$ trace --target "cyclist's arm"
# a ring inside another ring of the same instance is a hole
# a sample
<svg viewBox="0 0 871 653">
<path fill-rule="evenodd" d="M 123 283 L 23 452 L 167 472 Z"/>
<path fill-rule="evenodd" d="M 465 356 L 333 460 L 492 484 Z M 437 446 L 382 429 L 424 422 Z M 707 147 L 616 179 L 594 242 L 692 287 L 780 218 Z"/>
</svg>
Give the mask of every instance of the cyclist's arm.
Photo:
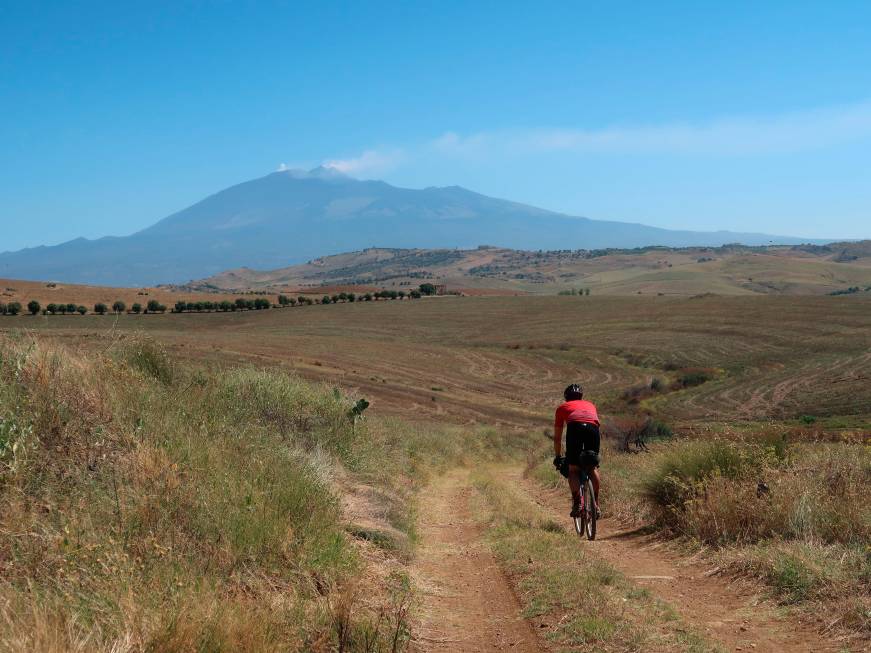
<svg viewBox="0 0 871 653">
<path fill-rule="evenodd" d="M 564 417 L 559 409 L 558 409 L 556 413 L 554 427 L 554 433 L 553 438 L 555 455 L 560 457 L 561 449 L 562 433 L 564 424 Z"/>
</svg>

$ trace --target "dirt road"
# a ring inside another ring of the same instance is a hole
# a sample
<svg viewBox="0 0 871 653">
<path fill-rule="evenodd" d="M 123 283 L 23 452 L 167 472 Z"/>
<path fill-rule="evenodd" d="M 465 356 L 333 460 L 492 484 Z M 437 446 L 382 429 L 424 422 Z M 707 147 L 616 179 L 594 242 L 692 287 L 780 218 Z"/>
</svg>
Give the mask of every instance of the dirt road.
<svg viewBox="0 0 871 653">
<path fill-rule="evenodd" d="M 420 519 L 421 547 L 414 575 L 422 592 L 421 620 L 417 627 L 413 650 L 465 652 L 494 651 L 541 651 L 549 649 L 521 615 L 521 605 L 482 539 L 481 529 L 470 516 L 469 501 L 474 492 L 466 472 L 457 470 L 437 480 L 425 496 L 426 503 Z M 587 546 L 629 578 L 672 606 L 681 617 L 726 651 L 744 651 L 758 653 L 818 653 L 850 650 L 790 618 L 777 614 L 777 610 L 746 588 L 714 574 L 708 566 L 682 559 L 666 550 L 656 540 L 606 519 L 599 523 L 599 539 L 594 542 L 578 542 L 578 546 Z M 560 493 L 548 491 L 522 476 L 521 468 L 506 470 L 516 485 L 555 519 L 567 520 L 567 499 Z"/>
<path fill-rule="evenodd" d="M 544 650 L 530 625 L 521 615 L 521 607 L 509 583 L 483 541 L 481 530 L 470 514 L 469 501 L 474 491 L 469 482 L 467 471 L 455 470 L 438 479 L 423 495 L 425 503 L 421 512 L 420 535 L 421 540 L 414 572 L 415 579 L 422 595 L 421 621 L 415 630 L 412 650 L 420 652 L 444 651 L 470 653 L 501 651 L 532 653 Z"/>
</svg>

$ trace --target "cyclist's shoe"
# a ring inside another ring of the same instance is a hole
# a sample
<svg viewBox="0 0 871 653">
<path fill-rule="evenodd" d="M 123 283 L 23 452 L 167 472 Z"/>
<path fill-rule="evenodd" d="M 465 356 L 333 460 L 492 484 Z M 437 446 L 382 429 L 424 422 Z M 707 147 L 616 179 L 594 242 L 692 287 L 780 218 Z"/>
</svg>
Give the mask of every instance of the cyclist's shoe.
<svg viewBox="0 0 871 653">
<path fill-rule="evenodd" d="M 572 508 L 570 513 L 570 517 L 575 518 L 580 516 L 580 501 L 577 499 L 573 499 Z"/>
</svg>

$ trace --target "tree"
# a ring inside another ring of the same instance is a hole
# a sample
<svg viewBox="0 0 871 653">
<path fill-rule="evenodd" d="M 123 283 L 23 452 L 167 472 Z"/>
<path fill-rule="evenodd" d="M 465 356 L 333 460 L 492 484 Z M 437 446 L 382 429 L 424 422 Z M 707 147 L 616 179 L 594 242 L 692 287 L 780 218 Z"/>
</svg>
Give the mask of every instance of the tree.
<svg viewBox="0 0 871 653">
<path fill-rule="evenodd" d="M 22 307 L 19 302 L 10 302 L 6 307 L 6 313 L 14 316 L 20 314 Z"/>
<path fill-rule="evenodd" d="M 347 301 L 352 302 L 356 302 L 357 298 L 356 294 L 354 292 L 351 292 L 347 293 Z"/>
<path fill-rule="evenodd" d="M 591 295 L 590 294 L 590 288 L 585 288 L 584 290 L 584 294 L 587 296 Z"/>
<path fill-rule="evenodd" d="M 5 315 L 7 312 L 7 305 L 4 303 L 0 303 L 0 315 Z"/>
<path fill-rule="evenodd" d="M 329 296 L 326 295 L 325 294 L 321 300 L 321 304 L 330 304 L 332 300 L 331 299 Z"/>
<path fill-rule="evenodd" d="M 68 303 L 66 306 L 66 311 L 68 314 L 72 314 L 76 312 L 77 306 L 76 304 L 72 303 Z"/>
<path fill-rule="evenodd" d="M 174 307 L 174 311 L 178 313 L 181 313 L 185 311 L 187 307 L 187 303 L 183 301 L 177 301 Z"/>
<path fill-rule="evenodd" d="M 120 314 L 126 310 L 126 303 L 120 300 L 116 300 L 112 305 L 112 309 L 116 314 Z"/>
<path fill-rule="evenodd" d="M 59 304 L 57 307 L 57 312 L 62 315 L 65 315 L 67 311 L 67 305 L 65 304 Z"/>
<path fill-rule="evenodd" d="M 234 306 L 233 305 L 229 300 L 224 300 L 220 302 L 219 306 L 220 310 L 225 312 L 230 310 Z"/>
<path fill-rule="evenodd" d="M 346 292 L 342 292 L 338 294 L 338 299 L 342 301 L 346 301 L 348 298 L 348 296 Z"/>
<path fill-rule="evenodd" d="M 39 302 L 35 300 L 32 300 L 28 303 L 27 308 L 31 315 L 36 315 L 41 311 L 41 306 Z"/>
<path fill-rule="evenodd" d="M 51 314 L 55 314 L 56 313 L 58 308 L 56 303 L 49 303 L 46 307 L 46 311 Z"/>
<path fill-rule="evenodd" d="M 331 296 L 332 303 L 338 303 L 339 299 L 339 295 L 337 294 L 335 294 Z"/>
<path fill-rule="evenodd" d="M 104 315 L 108 309 L 105 303 L 100 302 L 94 305 L 94 312 L 99 315 Z"/>
<path fill-rule="evenodd" d="M 437 290 L 434 284 L 428 283 L 424 283 L 419 285 L 419 290 L 421 294 L 429 296 L 436 295 Z"/>
<path fill-rule="evenodd" d="M 205 307 L 203 302 L 195 302 L 194 305 L 194 309 L 198 312 L 199 312 L 203 311 Z"/>
<path fill-rule="evenodd" d="M 161 308 L 161 304 L 156 300 L 148 300 L 146 307 L 146 312 L 150 312 L 153 313 L 160 312 Z M 164 309 L 165 311 L 165 306 Z"/>
<path fill-rule="evenodd" d="M 400 291 L 397 292 L 398 297 L 400 300 L 404 299 L 406 295 L 405 291 L 400 290 Z"/>
<path fill-rule="evenodd" d="M 243 310 L 247 308 L 247 301 L 243 298 L 237 298 L 235 301 L 235 305 L 238 311 L 239 310 Z"/>
<path fill-rule="evenodd" d="M 140 303 L 134 303 L 131 308 L 131 310 L 134 314 L 138 314 L 142 312 L 142 307 Z"/>
<path fill-rule="evenodd" d="M 419 299 L 421 296 L 421 292 L 418 290 L 411 290 L 409 294 L 410 298 L 415 299 Z"/>
<path fill-rule="evenodd" d="M 87 312 L 87 308 L 82 305 L 78 305 L 76 311 L 81 315 L 85 315 Z"/>
</svg>

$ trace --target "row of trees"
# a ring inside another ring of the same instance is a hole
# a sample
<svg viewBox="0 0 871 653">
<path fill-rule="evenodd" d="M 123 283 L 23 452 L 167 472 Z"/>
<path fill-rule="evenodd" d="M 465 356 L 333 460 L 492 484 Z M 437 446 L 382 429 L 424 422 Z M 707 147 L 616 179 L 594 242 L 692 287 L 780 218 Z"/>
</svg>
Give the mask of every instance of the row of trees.
<svg viewBox="0 0 871 653">
<path fill-rule="evenodd" d="M 32 315 L 42 314 L 47 315 L 86 314 L 90 311 L 86 306 L 73 303 L 50 303 L 43 307 L 37 300 L 31 300 L 27 305 L 26 310 Z M 167 307 L 156 300 L 149 301 L 144 307 L 139 303 L 134 303 L 128 312 L 125 302 L 118 300 L 111 305 L 111 312 L 118 314 L 126 312 L 137 314 L 142 313 L 164 313 Z M 20 302 L 12 302 L 8 304 L 0 303 L 0 315 L 18 315 L 24 311 Z M 93 306 L 92 313 L 103 315 L 110 312 L 110 308 L 106 303 L 98 302 Z"/>
<path fill-rule="evenodd" d="M 320 299 L 303 296 L 294 298 L 283 295 L 278 296 L 278 307 L 367 301 L 417 299 L 424 295 L 435 295 L 438 289 L 431 284 L 425 283 L 420 285 L 419 289 L 408 291 L 385 290 L 358 294 L 353 292 L 343 292 L 331 295 L 325 295 Z M 193 302 L 181 301 L 177 302 L 171 312 L 209 312 L 213 311 L 228 312 L 269 309 L 274 307 L 271 301 L 265 298 L 248 299 L 238 298 L 234 301 L 199 301 Z M 110 306 L 100 301 L 94 305 L 92 312 L 99 315 L 129 313 L 133 314 L 148 313 L 166 313 L 167 307 L 156 300 L 149 300 L 145 306 L 136 302 L 128 309 L 125 302 L 118 300 Z M 43 308 L 39 301 L 33 300 L 27 304 L 27 311 L 32 315 L 42 314 L 46 315 L 85 314 L 89 312 L 87 307 L 73 303 L 49 303 Z M 24 311 L 20 302 L 12 302 L 8 304 L 0 303 L 0 315 L 18 315 Z"/>
</svg>

